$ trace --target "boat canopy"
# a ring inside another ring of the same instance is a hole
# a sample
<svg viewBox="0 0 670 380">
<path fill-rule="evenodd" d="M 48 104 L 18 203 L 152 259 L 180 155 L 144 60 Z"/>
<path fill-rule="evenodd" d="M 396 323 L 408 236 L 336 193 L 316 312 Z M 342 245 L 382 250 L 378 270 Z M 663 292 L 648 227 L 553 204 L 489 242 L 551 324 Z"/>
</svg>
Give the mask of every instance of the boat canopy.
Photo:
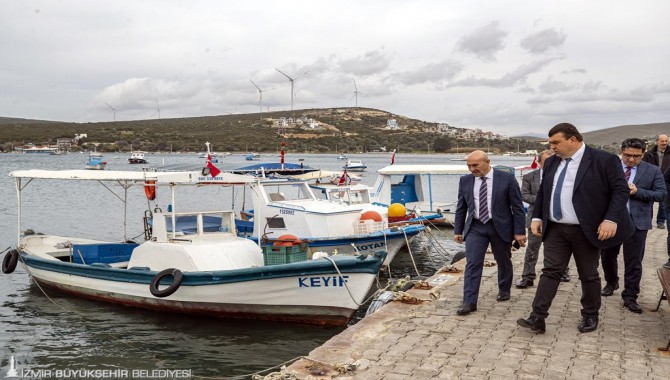
<svg viewBox="0 0 670 380">
<path fill-rule="evenodd" d="M 461 175 L 470 174 L 467 165 L 429 165 L 424 164 L 420 165 L 392 165 L 379 169 L 378 173 L 382 175 L 395 175 L 418 174 L 445 175 L 449 174 L 454 175 Z"/>
<path fill-rule="evenodd" d="M 19 170 L 9 173 L 9 177 L 29 179 L 51 179 L 74 180 L 112 181 L 119 182 L 135 182 L 144 184 L 145 181 L 155 181 L 155 185 L 178 184 L 245 184 L 257 182 L 255 178 L 245 175 L 240 175 L 229 173 L 221 173 L 217 177 L 203 176 L 201 173 L 192 171 L 186 172 L 166 172 L 136 171 L 100 171 L 78 170 Z"/>
</svg>

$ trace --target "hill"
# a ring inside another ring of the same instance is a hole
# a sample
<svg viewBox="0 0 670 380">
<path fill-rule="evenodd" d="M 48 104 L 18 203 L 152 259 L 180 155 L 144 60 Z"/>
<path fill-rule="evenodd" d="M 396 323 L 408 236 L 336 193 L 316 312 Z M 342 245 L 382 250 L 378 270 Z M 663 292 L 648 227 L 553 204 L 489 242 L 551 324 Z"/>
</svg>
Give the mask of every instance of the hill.
<svg viewBox="0 0 670 380">
<path fill-rule="evenodd" d="M 539 143 L 520 139 L 494 140 L 450 137 L 435 123 L 412 119 L 385 111 L 367 108 L 330 108 L 187 118 L 85 123 L 49 122 L 20 119 L 0 119 L 0 150 L 10 151 L 12 146 L 28 143 L 41 144 L 54 144 L 58 138 L 84 134 L 88 135 L 75 149 L 91 149 L 86 144 L 95 143 L 99 151 L 127 151 L 131 148 L 149 151 L 201 151 L 205 149 L 205 142 L 210 141 L 215 151 L 235 151 L 274 152 L 279 150 L 281 142 L 287 141 L 289 151 L 322 153 L 331 152 L 363 152 L 396 149 L 400 152 L 444 152 L 489 149 L 496 152 L 515 151 L 519 149 L 539 149 Z M 386 128 L 388 119 L 395 119 L 399 128 L 393 131 Z M 294 123 L 283 124 L 279 121 L 292 119 Z"/>
<path fill-rule="evenodd" d="M 635 137 L 648 140 L 649 144 L 654 144 L 658 134 L 670 134 L 670 121 L 663 123 L 658 123 L 634 125 L 625 125 L 583 133 L 584 138 L 589 144 L 604 146 L 614 146 L 618 148 L 623 140 L 627 138 Z"/>
</svg>

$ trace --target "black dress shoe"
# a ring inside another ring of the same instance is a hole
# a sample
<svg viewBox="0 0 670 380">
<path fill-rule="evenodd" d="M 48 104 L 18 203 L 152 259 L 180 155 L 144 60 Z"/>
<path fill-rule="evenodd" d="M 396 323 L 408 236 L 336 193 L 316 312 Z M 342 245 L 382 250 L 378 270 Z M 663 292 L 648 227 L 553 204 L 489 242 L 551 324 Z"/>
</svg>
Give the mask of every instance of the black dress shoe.
<svg viewBox="0 0 670 380">
<path fill-rule="evenodd" d="M 578 326 L 578 330 L 581 332 L 591 332 L 596 330 L 598 326 L 598 317 L 584 317 Z"/>
<path fill-rule="evenodd" d="M 601 294 L 603 296 L 609 296 L 613 295 L 614 291 L 618 289 L 619 287 L 618 283 L 610 284 L 612 283 L 607 283 L 607 285 L 602 289 Z"/>
<path fill-rule="evenodd" d="M 460 315 L 466 315 L 477 310 L 477 304 L 468 304 L 464 303 L 457 311 L 457 314 Z"/>
<path fill-rule="evenodd" d="M 546 327 L 544 318 L 533 317 L 535 316 L 531 316 L 527 319 L 518 319 L 517 322 L 518 325 L 525 328 L 529 328 L 533 331 L 540 333 L 545 333 Z"/>
<path fill-rule="evenodd" d="M 515 286 L 516 288 L 523 289 L 530 287 L 531 287 L 534 285 L 534 281 L 533 280 L 525 279 L 521 279 Z"/>
<path fill-rule="evenodd" d="M 643 311 L 640 305 L 633 299 L 626 299 L 628 300 L 624 300 L 624 307 L 628 308 L 631 312 L 638 313 L 639 315 Z"/>
<path fill-rule="evenodd" d="M 561 276 L 560 281 L 563 282 L 569 282 L 571 280 L 571 276 L 566 272 L 564 272 Z"/>
<path fill-rule="evenodd" d="M 506 301 L 510 299 L 510 292 L 504 291 L 500 291 L 497 296 L 496 299 L 498 301 Z"/>
</svg>

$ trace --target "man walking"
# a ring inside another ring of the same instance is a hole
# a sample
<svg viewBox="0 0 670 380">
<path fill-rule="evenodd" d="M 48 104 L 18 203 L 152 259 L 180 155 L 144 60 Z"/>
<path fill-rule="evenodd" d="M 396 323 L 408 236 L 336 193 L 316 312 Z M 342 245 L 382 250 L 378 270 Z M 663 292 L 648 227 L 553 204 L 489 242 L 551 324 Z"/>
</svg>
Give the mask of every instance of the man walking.
<svg viewBox="0 0 670 380">
<path fill-rule="evenodd" d="M 641 160 L 647 147 L 643 140 L 635 138 L 630 138 L 623 141 L 621 147 L 622 169 L 630 187 L 630 197 L 628 203 L 628 209 L 635 228 L 634 235 L 620 244 L 601 250 L 601 259 L 606 285 L 601 292 L 601 296 L 611 296 L 615 290 L 619 288 L 618 265 L 618 257 L 621 245 L 623 245 L 624 267 L 624 289 L 621 294 L 625 307 L 635 313 L 642 313 L 642 309 L 637 302 L 642 272 L 642 264 L 648 230 L 652 229 L 653 209 L 654 202 L 663 201 L 666 196 L 666 189 L 665 182 L 659 168 Z"/>
<path fill-rule="evenodd" d="M 544 173 L 534 206 L 531 225 L 532 233 L 543 238 L 544 246 L 544 264 L 529 318 L 516 321 L 519 325 L 540 333 L 545 333 L 545 320 L 560 283 L 560 277 L 573 255 L 582 286 L 581 309 L 582 319 L 578 326 L 579 332 L 588 332 L 597 330 L 599 310 L 601 305 L 601 285 L 598 269 L 600 249 L 620 244 L 633 234 L 633 225 L 626 208 L 630 190 L 624 176 L 619 159 L 615 155 L 588 147 L 576 127 L 568 123 L 561 123 L 549 130 L 549 144 L 555 155 L 546 159 Z"/>
<path fill-rule="evenodd" d="M 524 289 L 533 286 L 536 275 L 536 265 L 538 258 L 539 251 L 542 241 L 541 237 L 533 235 L 530 229 L 532 212 L 538 190 L 540 186 L 543 166 L 546 158 L 554 153 L 550 150 L 546 150 L 541 152 L 538 159 L 539 169 L 523 175 L 521 188 L 522 200 L 528 204 L 528 210 L 526 218 L 526 226 L 528 230 L 528 240 L 525 252 L 523 272 L 520 280 L 516 283 L 515 288 Z M 561 281 L 565 282 L 570 281 L 569 271 L 566 267 L 566 271 L 561 275 Z"/>
<path fill-rule="evenodd" d="M 456 313 L 460 315 L 466 315 L 477 310 L 478 295 L 486 250 L 490 243 L 498 268 L 498 289 L 497 301 L 509 301 L 513 275 L 513 269 L 511 259 L 511 241 L 516 240 L 521 246 L 525 245 L 524 211 L 518 184 L 512 173 L 492 169 L 488 157 L 485 152 L 478 150 L 467 155 L 466 162 L 469 170 L 472 174 L 460 177 L 454 227 L 454 240 L 459 243 L 465 242 L 466 259 L 467 261 L 464 276 L 464 288 L 463 303 Z"/>
<path fill-rule="evenodd" d="M 652 164 L 659 167 L 663 174 L 670 166 L 670 150 L 668 147 L 669 140 L 667 135 L 661 134 L 657 136 L 656 145 L 644 154 L 642 161 Z M 659 205 L 656 222 L 657 222 L 657 228 L 661 229 L 665 228 L 666 212 L 663 200 Z"/>
</svg>

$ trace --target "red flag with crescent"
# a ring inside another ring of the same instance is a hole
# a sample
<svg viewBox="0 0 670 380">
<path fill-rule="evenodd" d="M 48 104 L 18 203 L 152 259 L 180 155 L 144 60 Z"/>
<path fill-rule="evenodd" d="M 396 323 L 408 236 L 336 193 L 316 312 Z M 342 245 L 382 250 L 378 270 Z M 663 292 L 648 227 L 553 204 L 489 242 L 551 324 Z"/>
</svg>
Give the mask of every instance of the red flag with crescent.
<svg viewBox="0 0 670 380">
<path fill-rule="evenodd" d="M 346 168 L 343 173 L 338 182 L 337 186 L 342 186 L 346 184 L 347 177 L 347 173 Z"/>
<path fill-rule="evenodd" d="M 539 165 L 537 161 L 537 156 L 535 156 L 532 163 L 531 163 L 530 167 L 531 169 L 535 169 L 539 168 Z"/>
<path fill-rule="evenodd" d="M 207 168 L 209 168 L 211 177 L 215 177 L 222 172 L 212 163 L 211 157 L 211 154 L 208 153 L 207 158 Z"/>
<path fill-rule="evenodd" d="M 395 153 L 396 153 L 394 149 L 391 159 L 391 165 L 393 165 L 395 161 Z"/>
</svg>

